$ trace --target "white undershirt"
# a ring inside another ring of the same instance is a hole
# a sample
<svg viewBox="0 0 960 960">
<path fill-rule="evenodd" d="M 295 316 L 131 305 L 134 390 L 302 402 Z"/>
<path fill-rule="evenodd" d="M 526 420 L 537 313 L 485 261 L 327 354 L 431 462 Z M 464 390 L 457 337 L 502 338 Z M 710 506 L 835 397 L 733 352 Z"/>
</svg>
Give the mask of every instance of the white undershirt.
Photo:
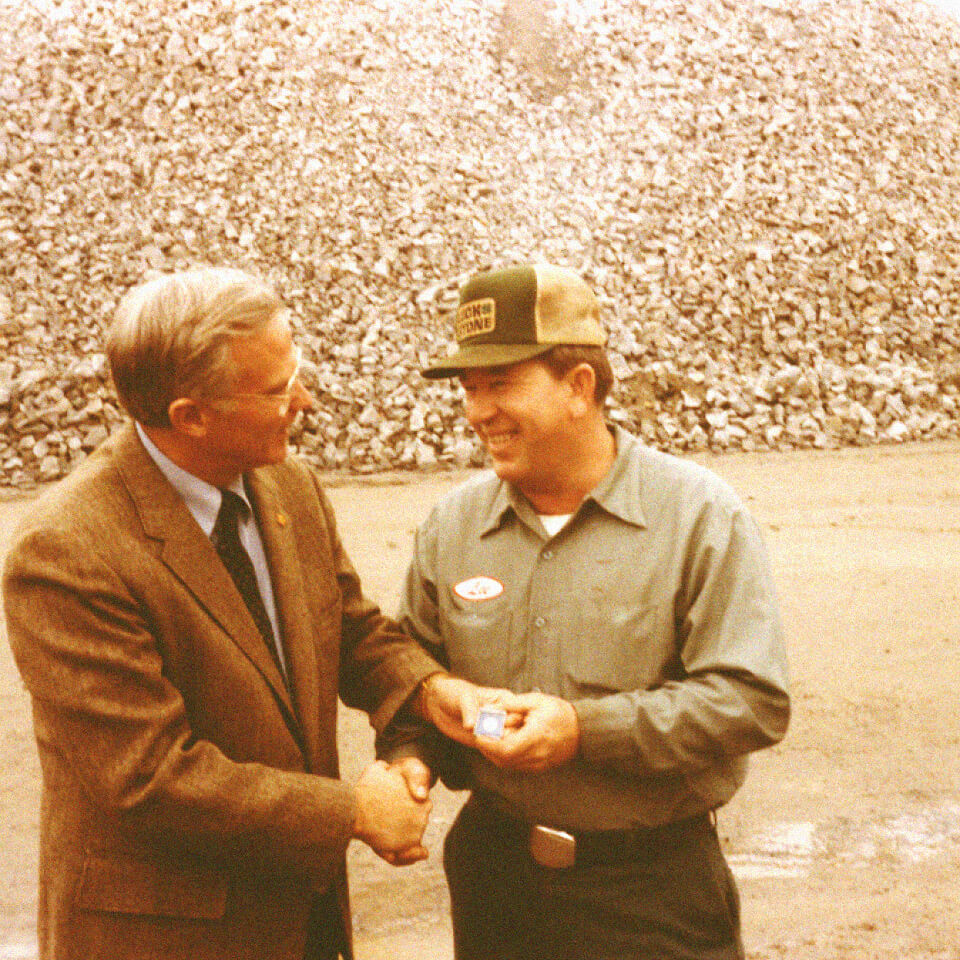
<svg viewBox="0 0 960 960">
<path fill-rule="evenodd" d="M 552 537 L 556 535 L 565 525 L 573 514 L 567 514 L 557 514 L 553 515 L 537 514 L 540 520 L 548 534 Z"/>
</svg>

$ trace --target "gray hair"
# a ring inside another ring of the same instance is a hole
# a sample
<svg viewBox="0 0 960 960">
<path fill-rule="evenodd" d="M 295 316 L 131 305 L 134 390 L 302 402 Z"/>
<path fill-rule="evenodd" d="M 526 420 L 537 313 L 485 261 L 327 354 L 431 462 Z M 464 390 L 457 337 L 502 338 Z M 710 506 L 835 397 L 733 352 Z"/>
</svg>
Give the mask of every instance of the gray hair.
<svg viewBox="0 0 960 960">
<path fill-rule="evenodd" d="M 156 277 L 134 288 L 123 298 L 107 336 L 106 350 L 116 391 L 127 412 L 145 426 L 169 427 L 168 408 L 179 397 L 201 398 L 222 395 L 231 389 L 233 376 L 228 345 L 233 339 L 258 332 L 285 309 L 275 292 L 263 282 L 233 268 L 201 268 Z"/>
</svg>

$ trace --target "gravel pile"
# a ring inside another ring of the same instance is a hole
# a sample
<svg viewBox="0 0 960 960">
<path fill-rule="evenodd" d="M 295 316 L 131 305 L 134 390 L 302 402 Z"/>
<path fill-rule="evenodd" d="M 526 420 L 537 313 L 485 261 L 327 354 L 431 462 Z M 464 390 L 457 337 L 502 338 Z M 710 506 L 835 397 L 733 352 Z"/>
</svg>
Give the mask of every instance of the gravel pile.
<svg viewBox="0 0 960 960">
<path fill-rule="evenodd" d="M 0 0 L 0 484 L 23 487 L 63 475 L 121 421 L 100 350 L 100 333 L 123 292 L 149 272 L 212 262 L 242 266 L 270 279 L 295 310 L 316 405 L 297 438 L 302 452 L 322 468 L 358 471 L 477 464 L 481 455 L 463 424 L 455 385 L 421 380 L 419 365 L 445 350 L 458 285 L 474 270 L 538 258 L 578 269 L 603 297 L 618 384 L 610 416 L 669 450 L 825 447 L 960 435 L 960 305 L 959 26 L 918 1 L 659 0 L 556 4 L 542 0 L 301 0 L 298 4 L 258 0 Z"/>
</svg>

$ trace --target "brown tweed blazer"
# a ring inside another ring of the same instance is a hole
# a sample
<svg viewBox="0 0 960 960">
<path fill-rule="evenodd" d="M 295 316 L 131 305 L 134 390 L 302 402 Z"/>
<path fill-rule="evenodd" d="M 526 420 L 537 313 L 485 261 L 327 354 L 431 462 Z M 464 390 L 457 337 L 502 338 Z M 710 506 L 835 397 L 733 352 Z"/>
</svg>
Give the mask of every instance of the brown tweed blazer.
<svg viewBox="0 0 960 960">
<path fill-rule="evenodd" d="M 143 448 L 131 424 L 40 501 L 8 554 L 3 587 L 10 643 L 31 699 L 43 777 L 39 894 L 39 936 L 41 960 L 182 958 L 186 960 L 301 960 L 311 897 L 334 884 L 346 919 L 345 851 L 356 814 L 353 788 L 337 779 L 336 699 L 368 711 L 380 730 L 435 663 L 361 595 L 360 584 L 338 537 L 331 509 L 312 474 L 296 461 L 254 471 L 246 477 L 272 574 L 291 682 L 288 691 L 236 589 L 209 541 Z"/>
</svg>

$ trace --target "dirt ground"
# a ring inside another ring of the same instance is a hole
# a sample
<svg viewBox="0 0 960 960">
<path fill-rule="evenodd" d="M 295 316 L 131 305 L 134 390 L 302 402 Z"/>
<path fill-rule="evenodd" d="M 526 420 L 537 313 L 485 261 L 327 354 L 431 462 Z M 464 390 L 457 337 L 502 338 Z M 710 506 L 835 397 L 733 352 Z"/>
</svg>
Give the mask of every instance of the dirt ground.
<svg viewBox="0 0 960 960">
<path fill-rule="evenodd" d="M 960 723 L 956 706 L 960 673 L 960 442 L 825 452 L 737 455 L 699 458 L 725 477 L 744 495 L 764 530 L 781 595 L 790 648 L 795 716 L 784 744 L 756 756 L 748 784 L 720 816 L 721 833 L 742 892 L 746 949 L 751 960 L 872 960 L 960 960 Z M 359 960 L 449 960 L 452 956 L 440 859 L 440 839 L 464 797 L 437 791 L 428 842 L 433 852 L 427 863 L 396 871 L 356 844 L 349 851 Z M 0 960 L 32 960 L 38 781 L 27 703 L 4 642 L 0 652 Z M 331 492 L 344 538 L 370 594 L 392 611 L 413 529 L 435 499 L 458 478 L 437 476 L 331 484 Z M 371 756 L 371 735 L 362 717 L 350 712 L 341 721 L 344 776 L 354 779 Z M 0 502 L 0 551 L 5 550 L 15 518 L 31 508 L 29 499 Z"/>
</svg>

